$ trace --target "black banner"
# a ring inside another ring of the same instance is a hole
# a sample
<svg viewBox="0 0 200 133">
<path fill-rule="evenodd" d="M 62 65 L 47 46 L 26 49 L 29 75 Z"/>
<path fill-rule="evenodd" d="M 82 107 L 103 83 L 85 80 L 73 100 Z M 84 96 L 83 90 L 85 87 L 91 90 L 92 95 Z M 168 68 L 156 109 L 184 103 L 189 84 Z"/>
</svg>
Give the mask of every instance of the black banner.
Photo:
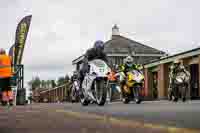
<svg viewBox="0 0 200 133">
<path fill-rule="evenodd" d="M 27 16 L 23 18 L 20 22 L 17 27 L 15 39 L 14 50 L 14 64 L 17 65 L 21 64 L 22 59 L 23 55 L 24 48 L 26 40 L 30 25 L 31 21 L 32 15 L 28 16 Z"/>
</svg>

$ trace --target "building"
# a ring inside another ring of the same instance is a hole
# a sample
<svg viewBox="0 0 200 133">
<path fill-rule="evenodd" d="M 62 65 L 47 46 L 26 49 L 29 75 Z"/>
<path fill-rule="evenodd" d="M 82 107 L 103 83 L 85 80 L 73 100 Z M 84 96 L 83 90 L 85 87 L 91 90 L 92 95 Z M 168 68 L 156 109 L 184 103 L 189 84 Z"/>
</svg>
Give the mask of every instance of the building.
<svg viewBox="0 0 200 133">
<path fill-rule="evenodd" d="M 105 43 L 105 53 L 107 54 L 110 66 L 111 65 L 118 65 L 123 63 L 123 60 L 126 56 L 131 55 L 133 56 L 135 64 L 136 63 L 144 64 L 149 62 L 152 60 L 159 59 L 165 55 L 165 52 L 161 51 L 143 44 L 125 37 L 120 35 L 119 30 L 119 29 L 116 24 L 112 29 L 112 34 L 111 39 L 106 42 Z M 79 70 L 83 59 L 83 55 L 72 61 L 72 64 L 76 66 L 76 70 Z"/>
<path fill-rule="evenodd" d="M 189 71 L 191 75 L 190 87 L 189 88 L 187 91 L 187 97 L 192 99 L 199 98 L 200 96 L 200 52 L 200 48 L 196 48 L 191 50 L 180 53 L 173 55 L 161 58 L 161 59 L 154 61 L 151 62 L 144 65 L 145 69 L 145 94 L 147 97 L 156 99 L 156 98 L 160 99 L 165 99 L 167 98 L 169 83 L 169 67 L 174 60 L 180 60 L 186 67 Z M 154 95 L 153 91 L 157 91 L 158 92 L 156 97 Z M 157 80 L 156 84 L 153 84 L 153 79 Z"/>
</svg>

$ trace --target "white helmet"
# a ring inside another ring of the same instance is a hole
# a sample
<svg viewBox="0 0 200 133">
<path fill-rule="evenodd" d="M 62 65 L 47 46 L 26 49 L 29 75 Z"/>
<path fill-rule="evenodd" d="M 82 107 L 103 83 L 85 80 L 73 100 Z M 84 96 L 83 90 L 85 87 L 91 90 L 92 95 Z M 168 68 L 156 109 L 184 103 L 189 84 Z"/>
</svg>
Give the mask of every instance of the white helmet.
<svg viewBox="0 0 200 133">
<path fill-rule="evenodd" d="M 134 64 L 133 63 L 133 58 L 130 56 L 129 56 L 125 58 L 124 63 L 129 66 L 130 65 Z"/>
<path fill-rule="evenodd" d="M 180 62 L 177 58 L 174 62 L 174 64 L 179 64 Z"/>
</svg>

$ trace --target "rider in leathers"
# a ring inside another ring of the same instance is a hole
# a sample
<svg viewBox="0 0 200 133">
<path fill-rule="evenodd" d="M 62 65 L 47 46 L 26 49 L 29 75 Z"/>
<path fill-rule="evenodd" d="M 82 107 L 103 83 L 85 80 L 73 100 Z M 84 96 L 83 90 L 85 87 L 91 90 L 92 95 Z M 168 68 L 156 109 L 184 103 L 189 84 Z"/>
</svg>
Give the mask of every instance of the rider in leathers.
<svg viewBox="0 0 200 133">
<path fill-rule="evenodd" d="M 133 57 L 129 56 L 124 59 L 124 63 L 121 67 L 120 70 L 121 68 L 121 72 L 123 72 L 125 77 L 127 76 L 127 72 L 129 72 L 131 70 L 136 70 L 140 68 L 140 65 L 134 64 L 133 61 Z M 126 83 L 125 79 L 121 81 L 121 87 L 124 87 L 122 86 Z"/>
<path fill-rule="evenodd" d="M 190 77 L 190 73 L 187 71 L 185 67 L 180 61 L 176 60 L 175 60 L 173 64 L 171 65 L 170 70 L 170 75 L 169 73 L 170 81 L 170 85 L 169 89 L 171 89 L 168 91 L 172 91 L 174 89 L 175 85 L 174 83 L 176 76 L 179 72 L 182 72 L 186 73 L 187 76 Z"/>
<path fill-rule="evenodd" d="M 80 88 L 82 88 L 82 83 L 84 79 L 84 77 L 86 73 L 86 71 L 87 73 L 89 69 L 88 64 L 88 62 L 95 59 L 100 59 L 104 61 L 108 64 L 108 62 L 106 54 L 104 52 L 104 42 L 102 41 L 96 41 L 94 44 L 93 48 L 88 49 L 85 54 L 84 57 L 83 61 L 83 65 L 81 69 L 79 74 Z"/>
<path fill-rule="evenodd" d="M 185 72 L 186 74 L 186 75 L 190 76 L 190 73 L 186 70 L 184 65 L 180 62 L 177 60 L 176 59 L 171 67 L 170 77 L 172 78 L 172 82 L 173 81 L 177 74 L 177 73 L 181 72 Z"/>
<path fill-rule="evenodd" d="M 74 81 L 78 79 L 78 72 L 76 71 L 74 71 L 73 74 L 70 79 L 71 83 L 75 82 Z"/>
</svg>

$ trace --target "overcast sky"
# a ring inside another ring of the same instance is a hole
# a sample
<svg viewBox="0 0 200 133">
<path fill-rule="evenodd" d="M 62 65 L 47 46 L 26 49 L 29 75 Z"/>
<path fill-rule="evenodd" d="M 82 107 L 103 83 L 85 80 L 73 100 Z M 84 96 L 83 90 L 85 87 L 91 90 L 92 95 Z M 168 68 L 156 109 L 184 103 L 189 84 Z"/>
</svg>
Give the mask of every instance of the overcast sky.
<svg viewBox="0 0 200 133">
<path fill-rule="evenodd" d="M 111 29 L 114 24 L 118 24 L 121 34 L 132 39 L 161 50 L 167 51 L 171 54 L 198 47 L 200 43 L 200 15 L 199 0 L 0 0 L 0 14 L 1 18 L 0 27 L 0 47 L 8 49 L 14 42 L 16 26 L 21 19 L 26 15 L 33 14 L 32 21 L 26 43 L 23 60 L 25 67 L 25 81 L 29 81 L 34 76 L 38 75 L 43 79 L 55 79 L 73 70 L 71 63 L 72 60 L 82 54 L 87 48 L 91 47 L 94 41 L 98 39 L 107 40 L 111 38 Z"/>
</svg>

